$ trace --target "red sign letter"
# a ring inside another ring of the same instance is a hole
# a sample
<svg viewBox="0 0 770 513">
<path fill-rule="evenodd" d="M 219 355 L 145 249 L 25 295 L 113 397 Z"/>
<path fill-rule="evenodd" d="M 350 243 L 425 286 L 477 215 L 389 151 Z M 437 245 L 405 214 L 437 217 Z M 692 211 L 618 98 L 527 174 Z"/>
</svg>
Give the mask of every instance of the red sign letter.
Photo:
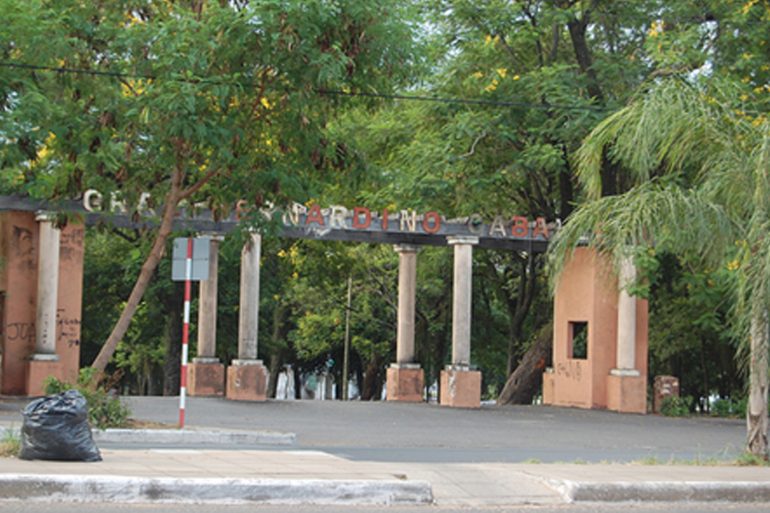
<svg viewBox="0 0 770 513">
<path fill-rule="evenodd" d="M 514 237 L 527 237 L 529 234 L 529 230 L 528 221 L 526 217 L 520 216 L 514 216 L 512 219 L 513 223 L 511 228 L 511 232 Z"/>
<path fill-rule="evenodd" d="M 326 225 L 325 224 L 323 216 L 321 212 L 321 207 L 317 204 L 313 204 L 310 208 L 306 218 L 306 226 L 312 222 L 318 223 L 322 226 Z"/>
<path fill-rule="evenodd" d="M 366 229 L 370 227 L 371 221 L 371 212 L 368 208 L 364 207 L 354 207 L 352 222 L 352 227 L 355 229 Z M 364 222 L 359 222 L 359 218 L 362 214 L 364 217 Z"/>
<path fill-rule="evenodd" d="M 381 216 L 381 228 L 383 231 L 387 231 L 388 227 L 388 211 L 387 209 L 383 209 Z"/>
<path fill-rule="evenodd" d="M 424 214 L 422 224 L 423 229 L 426 233 L 433 234 L 437 233 L 441 227 L 441 222 L 440 217 L 438 213 L 434 211 L 430 211 Z M 429 221 L 429 219 L 432 219 L 432 227 Z"/>
</svg>

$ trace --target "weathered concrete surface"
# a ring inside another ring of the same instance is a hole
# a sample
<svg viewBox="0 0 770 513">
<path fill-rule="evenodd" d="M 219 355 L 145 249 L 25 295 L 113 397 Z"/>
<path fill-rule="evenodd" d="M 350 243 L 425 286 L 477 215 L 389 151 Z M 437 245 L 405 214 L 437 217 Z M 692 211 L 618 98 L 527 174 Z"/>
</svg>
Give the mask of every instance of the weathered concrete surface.
<svg viewBox="0 0 770 513">
<path fill-rule="evenodd" d="M 541 479 L 559 493 L 566 502 L 622 502 L 626 501 L 669 502 L 691 501 L 698 502 L 722 501 L 729 502 L 770 502 L 770 469 L 765 467 L 741 467 L 722 465 L 605 465 L 545 465 L 527 470 L 530 475 Z"/>
<path fill-rule="evenodd" d="M 573 502 L 672 501 L 770 502 L 770 468 L 713 466 L 635 465 L 614 465 L 467 463 L 444 464 L 354 461 L 317 451 L 137 450 L 102 450 L 102 463 L 0 460 L 0 500 L 131 502 L 321 504 L 435 504 L 446 507 L 496 507 L 528 504 L 551 505 Z"/>
<path fill-rule="evenodd" d="M 429 483 L 392 480 L 253 479 L 152 477 L 60 475 L 0 475 L 0 500 L 11 500 L 57 502 L 61 501 L 130 503 L 139 502 L 232 504 L 247 503 L 274 504 L 312 504 L 365 505 L 426 504 L 432 501 Z"/>
<path fill-rule="evenodd" d="M 296 437 L 295 433 L 287 433 L 263 431 L 235 431 L 186 429 L 182 430 L 172 429 L 109 429 L 103 430 L 93 429 L 95 443 L 130 444 L 188 445 L 192 447 L 203 445 L 291 445 L 295 443 Z"/>
</svg>

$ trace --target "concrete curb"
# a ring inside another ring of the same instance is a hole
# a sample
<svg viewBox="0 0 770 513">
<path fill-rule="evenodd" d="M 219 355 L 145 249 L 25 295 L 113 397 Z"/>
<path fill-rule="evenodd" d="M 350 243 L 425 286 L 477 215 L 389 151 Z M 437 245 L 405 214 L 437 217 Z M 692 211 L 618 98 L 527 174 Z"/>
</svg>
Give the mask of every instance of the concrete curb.
<svg viewBox="0 0 770 513">
<path fill-rule="evenodd" d="M 696 481 L 672 482 L 659 481 L 655 482 L 583 482 L 568 480 L 548 480 L 547 484 L 560 493 L 566 502 L 615 502 L 634 501 L 667 502 L 689 501 L 702 502 L 720 501 L 725 502 L 770 502 L 770 482 L 718 482 Z"/>
<path fill-rule="evenodd" d="M 149 444 L 186 444 L 197 445 L 201 444 L 224 445 L 294 445 L 297 436 L 293 433 L 261 431 L 225 431 L 190 429 L 119 429 L 111 428 L 104 430 L 93 429 L 93 438 L 96 443 L 126 443 Z"/>
<path fill-rule="evenodd" d="M 431 485 L 424 481 L 371 480 L 271 479 L 181 478 L 143 478 L 122 476 L 32 475 L 0 475 L 0 500 L 47 502 L 171 503 L 243 504 L 247 503 L 280 504 L 339 505 L 358 505 L 429 504 L 433 502 Z"/>
<path fill-rule="evenodd" d="M 270 445 L 289 446 L 296 443 L 296 434 L 283 432 L 261 431 L 236 431 L 212 430 L 193 428 L 181 429 L 127 429 L 109 428 L 105 430 L 92 429 L 93 440 L 97 443 L 135 444 L 192 445 Z M 21 437 L 21 429 L 11 426 L 6 428 L 0 427 L 0 436 L 6 432 Z"/>
</svg>

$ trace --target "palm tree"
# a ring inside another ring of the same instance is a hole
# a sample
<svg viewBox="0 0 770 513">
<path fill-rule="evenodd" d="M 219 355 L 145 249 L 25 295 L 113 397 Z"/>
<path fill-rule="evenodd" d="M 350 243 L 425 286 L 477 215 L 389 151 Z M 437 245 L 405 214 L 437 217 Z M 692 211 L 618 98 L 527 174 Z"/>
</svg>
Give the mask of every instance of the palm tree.
<svg viewBox="0 0 770 513">
<path fill-rule="evenodd" d="M 747 99 L 737 85 L 718 81 L 678 77 L 661 80 L 647 86 L 628 105 L 607 118 L 586 139 L 578 155 L 578 175 L 589 198 L 573 214 L 550 248 L 550 262 L 554 281 L 571 250 L 584 240 L 619 263 L 630 249 L 654 246 L 658 249 L 695 257 L 710 266 L 730 264 L 737 274 L 735 283 L 735 326 L 744 342 L 738 356 L 747 365 L 749 378 L 749 398 L 747 408 L 747 451 L 767 459 L 768 395 L 768 307 L 770 303 L 770 171 L 770 124 L 764 114 L 741 111 L 741 102 Z M 606 158 L 623 167 L 627 190 L 620 195 L 601 197 L 601 168 Z"/>
</svg>

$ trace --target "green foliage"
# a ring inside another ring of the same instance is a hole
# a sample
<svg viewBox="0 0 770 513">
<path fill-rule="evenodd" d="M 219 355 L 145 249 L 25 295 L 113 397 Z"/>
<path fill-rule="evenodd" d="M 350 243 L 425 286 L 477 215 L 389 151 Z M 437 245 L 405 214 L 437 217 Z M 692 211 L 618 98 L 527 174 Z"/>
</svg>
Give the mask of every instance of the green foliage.
<svg viewBox="0 0 770 513">
<path fill-rule="evenodd" d="M 47 378 L 44 384 L 46 395 L 56 394 L 71 389 L 76 389 L 83 395 L 87 402 L 89 422 L 92 426 L 101 429 L 126 427 L 130 412 L 129 407 L 122 403 L 119 397 L 111 395 L 104 385 L 100 384 L 94 388 L 93 384 L 95 377 L 95 369 L 88 367 L 81 369 L 76 385 L 65 383 L 53 377 Z"/>
<path fill-rule="evenodd" d="M 739 466 L 756 466 L 765 467 L 770 465 L 767 455 L 758 455 L 747 452 L 744 452 L 737 458 L 736 463 Z"/>
<path fill-rule="evenodd" d="M 720 417 L 726 417 L 745 418 L 746 412 L 746 398 L 732 399 L 734 398 L 718 398 L 711 406 L 710 412 L 712 416 Z"/>
<path fill-rule="evenodd" d="M 19 455 L 21 448 L 21 442 L 20 433 L 12 428 L 5 428 L 3 436 L 0 439 L 0 457 L 16 457 Z"/>
<path fill-rule="evenodd" d="M 694 402 L 693 398 L 690 396 L 668 396 L 663 399 L 661 406 L 660 413 L 665 416 L 672 417 L 685 417 L 691 415 Z"/>
</svg>

